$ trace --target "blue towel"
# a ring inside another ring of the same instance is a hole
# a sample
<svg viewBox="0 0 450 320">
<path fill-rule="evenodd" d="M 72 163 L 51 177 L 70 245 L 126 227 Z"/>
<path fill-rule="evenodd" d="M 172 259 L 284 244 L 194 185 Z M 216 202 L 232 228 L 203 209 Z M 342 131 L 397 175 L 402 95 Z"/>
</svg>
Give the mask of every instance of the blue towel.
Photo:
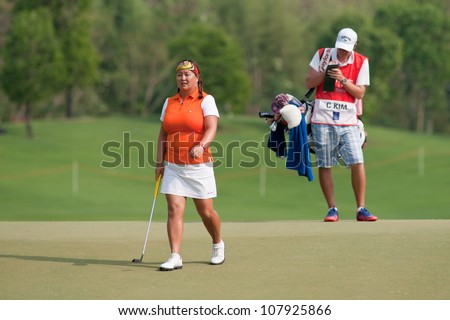
<svg viewBox="0 0 450 320">
<path fill-rule="evenodd" d="M 302 113 L 302 119 L 301 123 L 297 126 L 290 129 L 289 134 L 289 140 L 287 148 L 287 153 L 286 168 L 288 169 L 297 170 L 299 176 L 306 176 L 308 179 L 308 181 L 313 181 L 314 177 L 313 176 L 309 149 L 308 140 L 305 117 Z"/>
</svg>

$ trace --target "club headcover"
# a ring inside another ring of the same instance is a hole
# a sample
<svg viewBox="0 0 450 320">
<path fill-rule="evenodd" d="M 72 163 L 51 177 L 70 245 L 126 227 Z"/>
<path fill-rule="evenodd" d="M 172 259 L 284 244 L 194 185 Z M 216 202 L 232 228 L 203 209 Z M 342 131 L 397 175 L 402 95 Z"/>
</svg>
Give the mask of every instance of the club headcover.
<svg viewBox="0 0 450 320">
<path fill-rule="evenodd" d="M 285 121 L 287 122 L 288 126 L 289 129 L 293 128 L 297 126 L 301 123 L 302 117 L 301 113 L 298 107 L 289 103 L 282 108 L 280 109 L 280 113 Z"/>
<path fill-rule="evenodd" d="M 271 107 L 272 111 L 276 114 L 280 114 L 280 109 L 283 108 L 284 105 L 288 104 L 290 99 L 291 99 L 288 94 L 283 93 L 279 93 L 274 99 L 271 105 Z"/>
<path fill-rule="evenodd" d="M 367 133 L 364 128 L 364 124 L 361 119 L 358 119 L 357 124 L 358 131 L 360 140 L 360 143 L 363 149 L 365 147 L 367 140 Z"/>
</svg>

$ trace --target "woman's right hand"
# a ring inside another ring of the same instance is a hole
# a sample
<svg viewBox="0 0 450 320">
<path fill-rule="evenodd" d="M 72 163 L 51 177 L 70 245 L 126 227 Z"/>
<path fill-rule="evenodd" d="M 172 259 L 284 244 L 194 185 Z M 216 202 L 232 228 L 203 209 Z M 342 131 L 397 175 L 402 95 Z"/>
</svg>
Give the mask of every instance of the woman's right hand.
<svg viewBox="0 0 450 320">
<path fill-rule="evenodd" d="M 164 166 L 157 166 L 155 169 L 155 179 L 156 181 L 161 174 L 163 177 L 164 173 Z"/>
</svg>

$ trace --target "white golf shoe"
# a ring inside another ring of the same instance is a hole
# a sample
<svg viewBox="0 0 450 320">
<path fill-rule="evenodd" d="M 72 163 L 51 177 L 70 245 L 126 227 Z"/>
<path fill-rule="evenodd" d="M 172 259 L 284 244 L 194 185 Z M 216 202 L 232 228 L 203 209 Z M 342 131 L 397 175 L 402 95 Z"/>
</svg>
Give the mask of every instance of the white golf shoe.
<svg viewBox="0 0 450 320">
<path fill-rule="evenodd" d="M 210 263 L 213 265 L 219 265 L 223 263 L 225 259 L 225 245 L 223 241 L 222 241 L 218 244 L 213 244 L 212 255 L 212 257 Z"/>
<path fill-rule="evenodd" d="M 171 271 L 177 269 L 181 269 L 182 267 L 182 260 L 181 256 L 177 253 L 172 253 L 168 260 L 164 263 L 160 265 L 160 270 L 163 271 Z"/>
</svg>

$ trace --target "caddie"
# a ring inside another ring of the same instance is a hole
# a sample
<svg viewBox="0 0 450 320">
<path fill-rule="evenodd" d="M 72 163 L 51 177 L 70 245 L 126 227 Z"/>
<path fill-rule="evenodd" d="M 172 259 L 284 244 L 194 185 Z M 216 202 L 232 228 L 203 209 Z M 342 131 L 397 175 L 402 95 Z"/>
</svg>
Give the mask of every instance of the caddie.
<svg viewBox="0 0 450 320">
<path fill-rule="evenodd" d="M 322 191 L 326 200 L 328 211 L 324 219 L 325 222 L 335 222 L 339 220 L 339 215 L 334 194 L 334 184 L 332 174 L 332 167 L 338 164 L 339 154 L 345 163 L 351 170 L 351 178 L 356 204 L 356 221 L 376 221 L 377 217 L 370 213 L 365 207 L 366 177 L 365 173 L 363 152 L 361 146 L 357 124 L 359 115 L 363 111 L 357 109 L 357 105 L 364 96 L 366 89 L 370 84 L 368 58 L 354 51 L 357 44 L 357 33 L 348 27 L 339 31 L 334 48 L 321 48 L 317 50 L 311 61 L 305 84 L 308 89 L 316 88 L 314 107 L 311 118 L 311 125 L 312 134 L 316 147 L 316 162 L 319 172 L 319 179 Z"/>
</svg>

